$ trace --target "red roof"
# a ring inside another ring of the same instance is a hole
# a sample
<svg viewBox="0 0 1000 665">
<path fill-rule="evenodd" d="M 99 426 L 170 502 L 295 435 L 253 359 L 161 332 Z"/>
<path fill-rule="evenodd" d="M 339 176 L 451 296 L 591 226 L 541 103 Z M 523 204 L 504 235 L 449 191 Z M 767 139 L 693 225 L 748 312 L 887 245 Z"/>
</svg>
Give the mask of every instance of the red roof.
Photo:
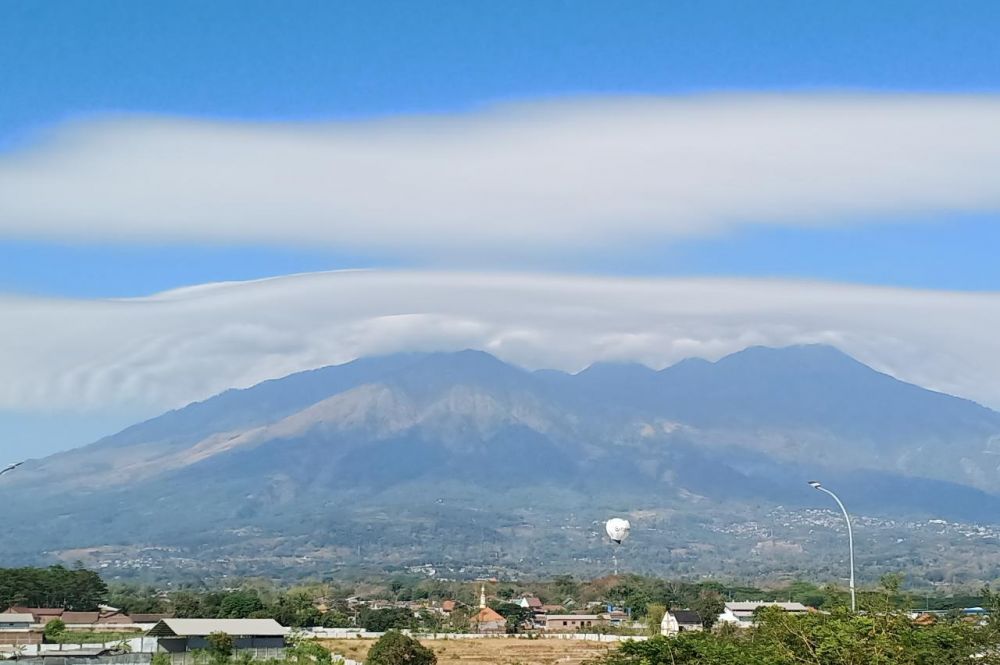
<svg viewBox="0 0 1000 665">
<path fill-rule="evenodd" d="M 481 609 L 475 616 L 470 619 L 470 622 L 475 623 L 482 623 L 501 622 L 506 623 L 506 619 L 501 615 L 491 608 L 487 607 Z"/>
<path fill-rule="evenodd" d="M 456 606 L 456 601 L 452 600 L 446 600 L 442 602 L 442 610 L 446 612 L 450 612 L 454 610 Z"/>
<path fill-rule="evenodd" d="M 36 608 L 20 606 L 12 606 L 7 611 L 7 613 L 22 613 L 27 614 L 29 613 L 35 616 L 61 616 L 64 612 L 64 608 Z"/>
<path fill-rule="evenodd" d="M 68 624 L 131 624 L 132 620 L 129 616 L 118 612 L 82 612 L 66 611 L 61 615 L 61 619 Z"/>
</svg>

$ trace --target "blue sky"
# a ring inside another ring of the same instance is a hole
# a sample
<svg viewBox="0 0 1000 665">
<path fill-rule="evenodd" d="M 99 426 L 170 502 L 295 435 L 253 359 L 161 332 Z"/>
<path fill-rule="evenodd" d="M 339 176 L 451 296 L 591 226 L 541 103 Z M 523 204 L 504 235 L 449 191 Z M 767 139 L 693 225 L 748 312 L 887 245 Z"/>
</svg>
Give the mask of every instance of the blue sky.
<svg viewBox="0 0 1000 665">
<path fill-rule="evenodd" d="M 618 94 L 672 95 L 716 91 L 854 90 L 920 92 L 995 92 L 1000 84 L 999 7 L 991 2 L 665 2 L 343 3 L 307 2 L 12 2 L 0 6 L 0 150 L 29 147 L 62 122 L 123 113 L 272 121 L 310 121 L 474 110 L 500 102 Z M 811 229 L 764 228 L 617 253 L 587 252 L 526 262 L 533 269 L 616 274 L 793 276 L 936 288 L 1000 289 L 1000 270 L 988 264 L 997 238 L 995 214 L 955 215 L 909 219 L 893 226 Z M 435 266 L 446 262 L 357 247 L 278 248 L 268 243 L 117 242 L 7 236 L 0 235 L 0 290 L 85 297 L 137 295 L 182 285 L 347 267 Z"/>
<path fill-rule="evenodd" d="M 637 360 L 660 366 L 689 354 L 713 358 L 751 343 L 831 342 L 904 379 L 1000 405 L 994 386 L 1000 347 L 987 333 L 1000 315 L 1000 223 L 1000 67 L 1000 6 L 996 2 L 790 1 L 525 2 L 57 1 L 0 2 L 0 309 L 0 451 L 33 456 L 91 440 L 136 420 L 225 389 L 363 354 L 417 348 L 483 347 L 526 366 L 578 367 L 596 359 Z M 207 312 L 191 292 L 174 300 L 106 302 L 105 298 L 140 297 L 184 286 L 350 268 L 393 269 L 399 284 L 376 306 L 349 298 L 334 275 L 315 293 L 296 277 L 230 292 Z M 717 277 L 708 311 L 688 302 L 671 279 Z M 594 321 L 548 320 L 550 291 L 577 303 L 575 312 L 594 310 Z M 803 315 L 800 295 L 816 288 L 807 279 L 849 284 L 824 291 L 833 303 Z M 869 285 L 969 292 L 967 296 L 882 291 L 877 309 Z M 519 275 L 541 275 L 536 314 L 522 317 L 519 305 L 536 296 Z M 613 312 L 625 329 L 600 328 L 597 311 Z M 407 288 L 421 278 L 434 283 L 438 300 Z M 651 292 L 662 294 L 663 311 L 643 310 Z M 482 295 L 463 289 L 482 278 Z"/>
</svg>

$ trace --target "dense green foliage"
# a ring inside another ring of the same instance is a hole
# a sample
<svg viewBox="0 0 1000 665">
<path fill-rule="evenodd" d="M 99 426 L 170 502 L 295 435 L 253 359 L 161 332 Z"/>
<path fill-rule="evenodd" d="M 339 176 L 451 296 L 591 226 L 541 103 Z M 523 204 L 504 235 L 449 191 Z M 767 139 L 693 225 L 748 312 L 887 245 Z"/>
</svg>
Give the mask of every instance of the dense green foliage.
<svg viewBox="0 0 1000 665">
<path fill-rule="evenodd" d="M 370 650 L 366 659 L 366 665 L 434 665 L 437 661 L 436 657 L 432 651 L 422 645 L 415 639 L 396 631 L 390 631 L 380 638 Z"/>
<path fill-rule="evenodd" d="M 712 632 L 686 632 L 672 638 L 657 637 L 645 642 L 627 642 L 617 650 L 593 661 L 591 665 L 948 665 L 975 662 L 985 664 L 1000 664 L 1000 623 L 996 615 L 981 622 L 956 618 L 942 618 L 930 625 L 917 625 L 906 612 L 894 608 L 895 587 L 891 580 L 883 595 L 870 600 L 862 612 L 853 613 L 842 606 L 830 611 L 795 615 L 773 607 L 758 610 L 755 628 L 722 627 Z M 1000 609 L 996 596 L 986 594 L 994 609 Z"/>
<path fill-rule="evenodd" d="M 54 566 L 47 568 L 26 568 L 0 569 L 0 610 L 15 605 L 38 607 L 62 607 L 76 611 L 89 611 L 96 610 L 99 603 L 104 600 L 108 592 L 107 586 L 97 573 L 80 568 L 68 569 L 62 566 Z"/>
<path fill-rule="evenodd" d="M 330 651 L 315 641 L 299 639 L 292 637 L 290 646 L 287 650 L 284 661 L 285 665 L 332 665 L 333 660 Z"/>
<path fill-rule="evenodd" d="M 516 603 L 504 602 L 495 602 L 490 604 L 490 607 L 507 620 L 507 632 L 512 633 L 521 632 L 526 626 L 530 627 L 534 617 L 534 613 L 530 608 L 526 608 Z"/>
<path fill-rule="evenodd" d="M 234 647 L 234 642 L 233 637 L 224 632 L 213 632 L 207 636 L 206 641 L 208 644 L 208 652 L 215 660 L 222 661 L 226 660 L 232 655 Z"/>
<path fill-rule="evenodd" d="M 382 632 L 398 629 L 412 628 L 414 618 L 411 612 L 402 608 L 366 609 L 361 610 L 358 619 L 358 624 L 367 631 Z"/>
<path fill-rule="evenodd" d="M 118 642 L 131 639 L 142 635 L 142 631 L 102 631 L 80 630 L 65 630 L 53 635 L 46 634 L 46 641 L 51 643 L 72 644 L 85 644 Z"/>
<path fill-rule="evenodd" d="M 47 640 L 52 641 L 56 640 L 59 635 L 63 634 L 66 630 L 66 624 L 60 619 L 53 619 L 46 624 L 44 628 L 44 636 Z"/>
</svg>

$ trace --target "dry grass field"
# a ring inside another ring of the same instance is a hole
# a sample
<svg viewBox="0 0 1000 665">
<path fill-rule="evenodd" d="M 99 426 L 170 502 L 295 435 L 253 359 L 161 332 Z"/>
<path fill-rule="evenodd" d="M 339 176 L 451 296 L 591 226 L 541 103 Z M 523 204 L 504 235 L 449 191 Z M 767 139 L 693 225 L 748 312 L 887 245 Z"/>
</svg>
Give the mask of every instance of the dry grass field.
<svg viewBox="0 0 1000 665">
<path fill-rule="evenodd" d="M 611 644 L 571 640 L 541 639 L 537 640 L 496 638 L 492 639 L 454 639 L 422 640 L 423 644 L 433 650 L 437 656 L 439 665 L 579 665 L 587 659 L 605 652 L 617 645 Z M 322 644 L 335 653 L 359 661 L 363 660 L 375 640 L 356 639 L 323 640 Z"/>
</svg>

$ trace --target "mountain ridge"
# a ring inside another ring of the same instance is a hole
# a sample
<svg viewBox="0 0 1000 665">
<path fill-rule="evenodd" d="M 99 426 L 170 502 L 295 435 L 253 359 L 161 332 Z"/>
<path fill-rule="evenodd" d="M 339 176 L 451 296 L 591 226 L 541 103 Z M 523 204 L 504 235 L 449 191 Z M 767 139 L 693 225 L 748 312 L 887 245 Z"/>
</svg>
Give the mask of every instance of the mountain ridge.
<svg viewBox="0 0 1000 665">
<path fill-rule="evenodd" d="M 447 509 L 503 543 L 513 537 L 498 524 L 537 521 L 547 533 L 558 534 L 545 525 L 631 503 L 653 514 L 685 516 L 691 529 L 709 515 L 785 505 L 810 506 L 817 500 L 802 489 L 803 478 L 820 476 L 850 490 L 858 509 L 913 515 L 944 514 L 982 520 L 1000 512 L 1000 476 L 991 455 L 1000 447 L 1000 414 L 972 402 L 921 388 L 876 371 L 828 346 L 751 348 L 714 362 L 687 360 L 658 371 L 636 364 L 599 363 L 577 373 L 523 370 L 480 351 L 382 356 L 300 373 L 213 397 L 138 424 L 84 447 L 24 465 L 0 491 L 43 550 L 79 539 L 100 544 L 119 528 L 154 543 L 188 542 L 177 519 L 164 519 L 157 507 L 167 505 L 190 526 L 230 525 L 216 538 L 224 552 L 241 546 L 241 533 L 262 529 L 283 541 L 302 531 L 317 544 L 334 542 L 370 517 L 405 508 L 419 534 L 438 531 L 444 513 L 438 500 L 462 502 Z M 378 521 L 379 556 L 390 556 L 389 543 L 407 543 L 391 524 Z M 45 513 L 61 516 L 50 523 L 40 519 Z"/>
</svg>

